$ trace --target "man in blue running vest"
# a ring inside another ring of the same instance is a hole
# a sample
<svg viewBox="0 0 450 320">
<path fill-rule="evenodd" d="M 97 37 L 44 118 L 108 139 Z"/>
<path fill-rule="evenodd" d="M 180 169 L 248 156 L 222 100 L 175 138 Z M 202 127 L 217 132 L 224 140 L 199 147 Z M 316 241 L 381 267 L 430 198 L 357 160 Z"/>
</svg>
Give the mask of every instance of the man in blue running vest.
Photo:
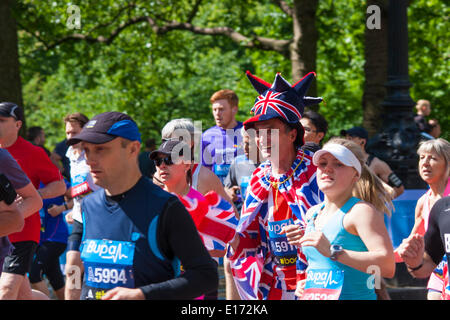
<svg viewBox="0 0 450 320">
<path fill-rule="evenodd" d="M 81 142 L 94 183 L 103 188 L 85 197 L 82 204 L 82 223 L 74 223 L 74 231 L 69 239 L 73 251 L 76 247 L 73 243 L 79 243 L 79 250 L 84 269 L 84 275 L 80 298 L 109 300 L 126 299 L 192 299 L 217 289 L 218 281 L 217 268 L 203 244 L 190 215 L 177 197 L 161 189 L 141 174 L 138 164 L 138 157 L 140 149 L 140 135 L 136 124 L 131 117 L 119 112 L 106 112 L 93 117 L 84 127 L 80 133 L 67 141 L 69 145 Z M 185 272 L 180 276 L 180 262 Z"/>
</svg>

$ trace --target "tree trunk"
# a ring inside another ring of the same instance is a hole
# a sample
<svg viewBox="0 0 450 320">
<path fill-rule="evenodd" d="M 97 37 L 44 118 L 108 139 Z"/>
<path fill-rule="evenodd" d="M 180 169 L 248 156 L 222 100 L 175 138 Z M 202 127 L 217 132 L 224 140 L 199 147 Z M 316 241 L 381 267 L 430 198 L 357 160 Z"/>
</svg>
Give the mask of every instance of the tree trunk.
<svg viewBox="0 0 450 320">
<path fill-rule="evenodd" d="M 292 70 L 292 79 L 294 84 L 309 72 L 316 71 L 316 63 L 317 49 L 318 33 L 315 22 L 316 18 L 316 13 L 318 4 L 318 0 L 294 0 L 292 19 L 293 17 L 293 37 L 290 49 L 290 55 Z M 316 81 L 313 81 L 308 91 L 308 96 L 317 96 L 317 88 Z"/>
<path fill-rule="evenodd" d="M 13 16 L 12 9 L 16 3 L 14 0 L 2 0 L 0 3 L 0 82 L 0 101 L 6 101 L 13 102 L 23 107 L 22 93 L 19 62 L 18 45 L 18 41 L 16 21 Z M 23 130 L 26 128 L 23 125 Z"/>
<path fill-rule="evenodd" d="M 381 10 L 381 29 L 369 29 L 366 25 L 365 32 L 365 63 L 364 68 L 365 78 L 362 101 L 363 113 L 363 125 L 368 131 L 370 136 L 376 133 L 382 124 L 383 107 L 381 105 L 386 95 L 385 83 L 387 82 L 388 56 L 388 0 L 368 0 L 366 6 L 377 5 Z"/>
</svg>

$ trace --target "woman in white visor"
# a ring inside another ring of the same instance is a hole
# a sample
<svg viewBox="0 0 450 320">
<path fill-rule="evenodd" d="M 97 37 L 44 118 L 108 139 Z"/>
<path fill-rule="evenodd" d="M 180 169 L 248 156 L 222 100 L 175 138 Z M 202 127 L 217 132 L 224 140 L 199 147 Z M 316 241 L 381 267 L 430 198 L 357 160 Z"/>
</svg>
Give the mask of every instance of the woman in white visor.
<svg viewBox="0 0 450 320">
<path fill-rule="evenodd" d="M 383 277 L 392 278 L 395 272 L 395 262 L 392 244 L 384 223 L 383 212 L 389 212 L 390 196 L 380 180 L 364 165 L 362 151 L 355 143 L 342 139 L 333 139 L 313 155 L 313 162 L 317 167 L 317 181 L 319 188 L 325 195 L 325 201 L 309 209 L 306 215 L 306 230 L 301 230 L 295 226 L 289 226 L 284 229 L 291 245 L 301 246 L 308 262 L 307 279 L 299 283 L 296 294 L 302 299 L 376 300 L 375 290 L 381 283 Z"/>
</svg>

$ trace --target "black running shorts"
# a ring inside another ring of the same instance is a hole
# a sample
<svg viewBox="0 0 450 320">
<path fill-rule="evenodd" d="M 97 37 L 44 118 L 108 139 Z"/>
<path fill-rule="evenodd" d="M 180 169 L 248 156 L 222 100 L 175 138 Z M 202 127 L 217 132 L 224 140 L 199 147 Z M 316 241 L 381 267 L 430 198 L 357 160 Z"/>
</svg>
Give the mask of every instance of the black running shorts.
<svg viewBox="0 0 450 320">
<path fill-rule="evenodd" d="M 37 243 L 33 241 L 22 241 L 13 243 L 14 247 L 12 251 L 9 255 L 5 257 L 2 271 L 8 273 L 16 274 L 21 275 L 26 275 L 30 270 L 35 252 L 37 247 Z"/>
</svg>

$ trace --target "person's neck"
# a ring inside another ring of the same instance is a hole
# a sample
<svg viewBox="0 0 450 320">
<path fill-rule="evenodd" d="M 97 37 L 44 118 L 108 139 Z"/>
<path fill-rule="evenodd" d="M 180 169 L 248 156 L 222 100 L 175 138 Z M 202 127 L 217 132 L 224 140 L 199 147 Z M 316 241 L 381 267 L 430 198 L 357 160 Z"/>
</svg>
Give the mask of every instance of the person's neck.
<svg viewBox="0 0 450 320">
<path fill-rule="evenodd" d="M 238 123 L 237 124 L 237 120 L 233 120 L 225 126 L 221 126 L 221 127 L 223 130 L 232 129 L 236 127 Z"/>
<path fill-rule="evenodd" d="M 350 188 L 350 189 L 342 193 L 336 194 L 325 194 L 324 208 L 323 211 L 326 212 L 330 213 L 335 212 L 343 206 L 352 196 L 352 188 Z"/>
<path fill-rule="evenodd" d="M 138 167 L 137 166 L 137 171 L 135 168 L 123 172 L 127 172 L 127 174 L 123 175 L 123 179 L 117 180 L 115 184 L 110 186 L 104 187 L 105 191 L 108 196 L 113 196 L 117 195 L 122 194 L 129 190 L 135 186 L 142 176 L 142 175 Z"/>
<path fill-rule="evenodd" d="M 8 139 L 7 137 L 4 141 L 0 141 L 0 147 L 3 148 L 7 148 L 11 146 L 17 141 L 18 137 L 19 136 L 15 136 L 13 137 Z"/>
<path fill-rule="evenodd" d="M 294 162 L 297 155 L 297 153 L 295 149 L 294 148 L 290 148 L 285 155 L 280 152 L 278 161 L 271 161 L 272 172 L 279 175 L 287 172 L 292 166 Z"/>
<path fill-rule="evenodd" d="M 261 162 L 260 159 L 259 155 L 257 155 L 245 154 L 246 158 L 252 163 L 259 166 L 260 162 Z"/>
<path fill-rule="evenodd" d="M 190 188 L 189 184 L 180 182 L 181 183 L 176 183 L 168 185 L 166 184 L 164 189 L 169 192 L 177 194 L 181 196 L 186 196 L 189 192 Z"/>
<path fill-rule="evenodd" d="M 363 155 L 364 163 L 366 162 L 369 156 L 369 154 L 368 154 L 363 146 L 361 146 L 361 148 Z"/>
<path fill-rule="evenodd" d="M 441 179 L 438 181 L 434 183 L 429 184 L 430 190 L 431 188 L 431 193 L 433 197 L 438 197 L 442 196 L 446 188 L 448 181 L 449 177 L 448 176 L 444 179 Z"/>
</svg>

